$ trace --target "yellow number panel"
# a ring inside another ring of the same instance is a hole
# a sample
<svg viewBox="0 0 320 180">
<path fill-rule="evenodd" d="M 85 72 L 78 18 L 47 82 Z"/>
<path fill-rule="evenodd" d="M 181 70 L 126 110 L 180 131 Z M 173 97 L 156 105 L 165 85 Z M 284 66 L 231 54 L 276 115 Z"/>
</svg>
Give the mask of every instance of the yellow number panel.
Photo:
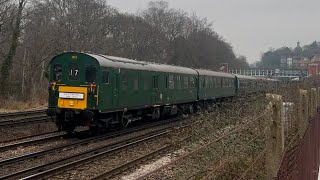
<svg viewBox="0 0 320 180">
<path fill-rule="evenodd" d="M 79 87 L 63 86 L 59 86 L 59 93 L 58 106 L 59 108 L 78 109 L 84 110 L 87 106 L 87 88 L 85 87 Z M 73 97 L 72 95 L 73 93 L 82 94 L 83 94 L 83 99 L 78 99 Z M 69 95 L 65 95 L 62 97 L 61 98 L 60 93 L 69 94 L 70 97 L 67 96 Z"/>
</svg>

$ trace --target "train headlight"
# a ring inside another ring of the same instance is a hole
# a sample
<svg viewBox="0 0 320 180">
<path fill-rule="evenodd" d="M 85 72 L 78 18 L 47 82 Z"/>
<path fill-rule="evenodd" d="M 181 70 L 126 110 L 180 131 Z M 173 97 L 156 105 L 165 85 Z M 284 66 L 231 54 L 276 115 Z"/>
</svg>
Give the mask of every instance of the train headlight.
<svg viewBox="0 0 320 180">
<path fill-rule="evenodd" d="M 51 82 L 50 85 L 52 90 L 55 90 L 56 82 Z"/>
<path fill-rule="evenodd" d="M 96 86 L 96 84 L 94 83 L 90 85 L 90 90 L 93 94 L 94 93 Z"/>
</svg>

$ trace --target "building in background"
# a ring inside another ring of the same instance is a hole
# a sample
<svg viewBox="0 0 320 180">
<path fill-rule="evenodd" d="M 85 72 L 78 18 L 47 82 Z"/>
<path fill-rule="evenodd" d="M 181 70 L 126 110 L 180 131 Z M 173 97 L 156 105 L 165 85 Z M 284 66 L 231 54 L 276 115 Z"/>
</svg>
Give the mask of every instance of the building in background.
<svg viewBox="0 0 320 180">
<path fill-rule="evenodd" d="M 308 69 L 308 65 L 311 64 L 311 60 L 308 58 L 300 58 L 297 62 L 297 67 L 295 68 L 299 69 L 304 70 Z"/>
<path fill-rule="evenodd" d="M 308 72 L 310 77 L 312 77 L 317 76 L 319 71 L 318 70 L 318 64 L 308 64 Z"/>
</svg>

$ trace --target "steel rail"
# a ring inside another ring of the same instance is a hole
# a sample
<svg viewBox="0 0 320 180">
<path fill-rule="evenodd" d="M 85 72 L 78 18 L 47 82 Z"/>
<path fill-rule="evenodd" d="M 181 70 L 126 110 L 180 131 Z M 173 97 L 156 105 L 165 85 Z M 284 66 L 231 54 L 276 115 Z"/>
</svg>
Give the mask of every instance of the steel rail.
<svg viewBox="0 0 320 180">
<path fill-rule="evenodd" d="M 23 116 L 28 116 L 32 115 L 45 114 L 45 110 L 36 110 L 34 111 L 24 111 L 9 113 L 0 113 L 0 118 L 14 117 Z"/>
<path fill-rule="evenodd" d="M 99 175 L 91 179 L 92 180 L 108 179 L 111 178 L 116 175 L 136 165 L 154 157 L 167 151 L 171 148 L 172 148 L 172 145 L 167 145 L 140 157 L 130 161 L 126 163 L 114 168 Z"/>
<path fill-rule="evenodd" d="M 0 141 L 1 144 L 5 144 L 12 143 L 19 141 L 21 141 L 25 139 L 35 138 L 38 137 L 47 135 L 55 133 L 59 133 L 61 131 L 54 131 L 50 132 L 46 132 L 33 135 L 25 136 L 11 139 Z"/>
<path fill-rule="evenodd" d="M 161 121 L 154 123 L 136 127 L 106 135 L 99 136 L 77 141 L 70 144 L 60 146 L 47 150 L 39 151 L 34 153 L 26 154 L 24 155 L 11 158 L 0 161 L 0 166 L 2 166 L 13 163 L 33 158 L 42 156 L 69 148 L 69 149 L 78 147 L 79 146 L 99 141 L 108 139 L 126 134 L 132 133 L 134 132 L 143 130 L 147 128 L 151 128 L 157 126 L 180 120 L 181 118 L 177 118 L 168 120 L 164 121 Z"/>
<path fill-rule="evenodd" d="M 30 117 L 19 119 L 14 120 L 10 120 L 0 121 L 0 127 L 11 127 L 21 125 L 27 124 L 44 123 L 52 121 L 52 118 L 45 115 L 38 117 Z"/>
<path fill-rule="evenodd" d="M 88 150 L 88 151 L 71 156 L 52 162 L 42 165 L 31 168 L 12 174 L 6 176 L 0 177 L 0 179 L 38 179 L 45 178 L 49 175 L 52 175 L 78 166 L 85 163 L 90 162 L 99 157 L 101 157 L 132 146 L 151 140 L 155 138 L 163 136 L 168 133 L 167 129 L 160 130 L 129 139 L 119 142 L 114 143 L 110 145 L 106 145 L 97 149 L 93 150 Z"/>
<path fill-rule="evenodd" d="M 34 145 L 36 145 L 41 143 L 45 143 L 52 140 L 59 139 L 67 136 L 66 135 L 64 132 L 64 134 L 60 134 L 54 135 L 47 137 L 38 138 L 27 141 L 20 142 L 14 143 L 8 145 L 2 146 L 0 146 L 0 152 L 2 152 L 13 149 L 19 147 L 23 146 L 24 147 Z M 30 137 L 27 138 L 31 138 L 39 136 L 47 135 L 57 133 L 59 132 L 57 130 L 56 132 L 52 132 L 43 134 Z M 25 137 L 24 139 L 26 139 Z"/>
</svg>

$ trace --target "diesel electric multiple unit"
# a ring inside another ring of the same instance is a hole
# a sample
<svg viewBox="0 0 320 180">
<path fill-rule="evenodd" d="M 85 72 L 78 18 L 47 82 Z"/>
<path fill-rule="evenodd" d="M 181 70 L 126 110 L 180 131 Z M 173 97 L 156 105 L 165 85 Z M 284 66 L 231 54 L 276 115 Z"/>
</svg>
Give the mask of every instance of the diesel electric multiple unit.
<svg viewBox="0 0 320 180">
<path fill-rule="evenodd" d="M 100 129 L 107 128 L 112 125 L 119 125 L 125 127 L 131 122 L 147 118 L 154 119 L 186 113 L 192 113 L 203 108 L 207 108 L 225 99 L 229 99 L 240 93 L 251 93 L 270 89 L 277 85 L 276 81 L 263 80 L 248 76 L 243 76 L 213 71 L 139 61 L 123 58 L 104 55 L 73 52 L 66 52 L 53 58 L 50 63 L 50 73 L 49 77 L 50 83 L 47 115 L 56 117 L 55 122 L 60 130 L 71 132 L 78 126 L 88 126 L 92 129 Z"/>
</svg>

